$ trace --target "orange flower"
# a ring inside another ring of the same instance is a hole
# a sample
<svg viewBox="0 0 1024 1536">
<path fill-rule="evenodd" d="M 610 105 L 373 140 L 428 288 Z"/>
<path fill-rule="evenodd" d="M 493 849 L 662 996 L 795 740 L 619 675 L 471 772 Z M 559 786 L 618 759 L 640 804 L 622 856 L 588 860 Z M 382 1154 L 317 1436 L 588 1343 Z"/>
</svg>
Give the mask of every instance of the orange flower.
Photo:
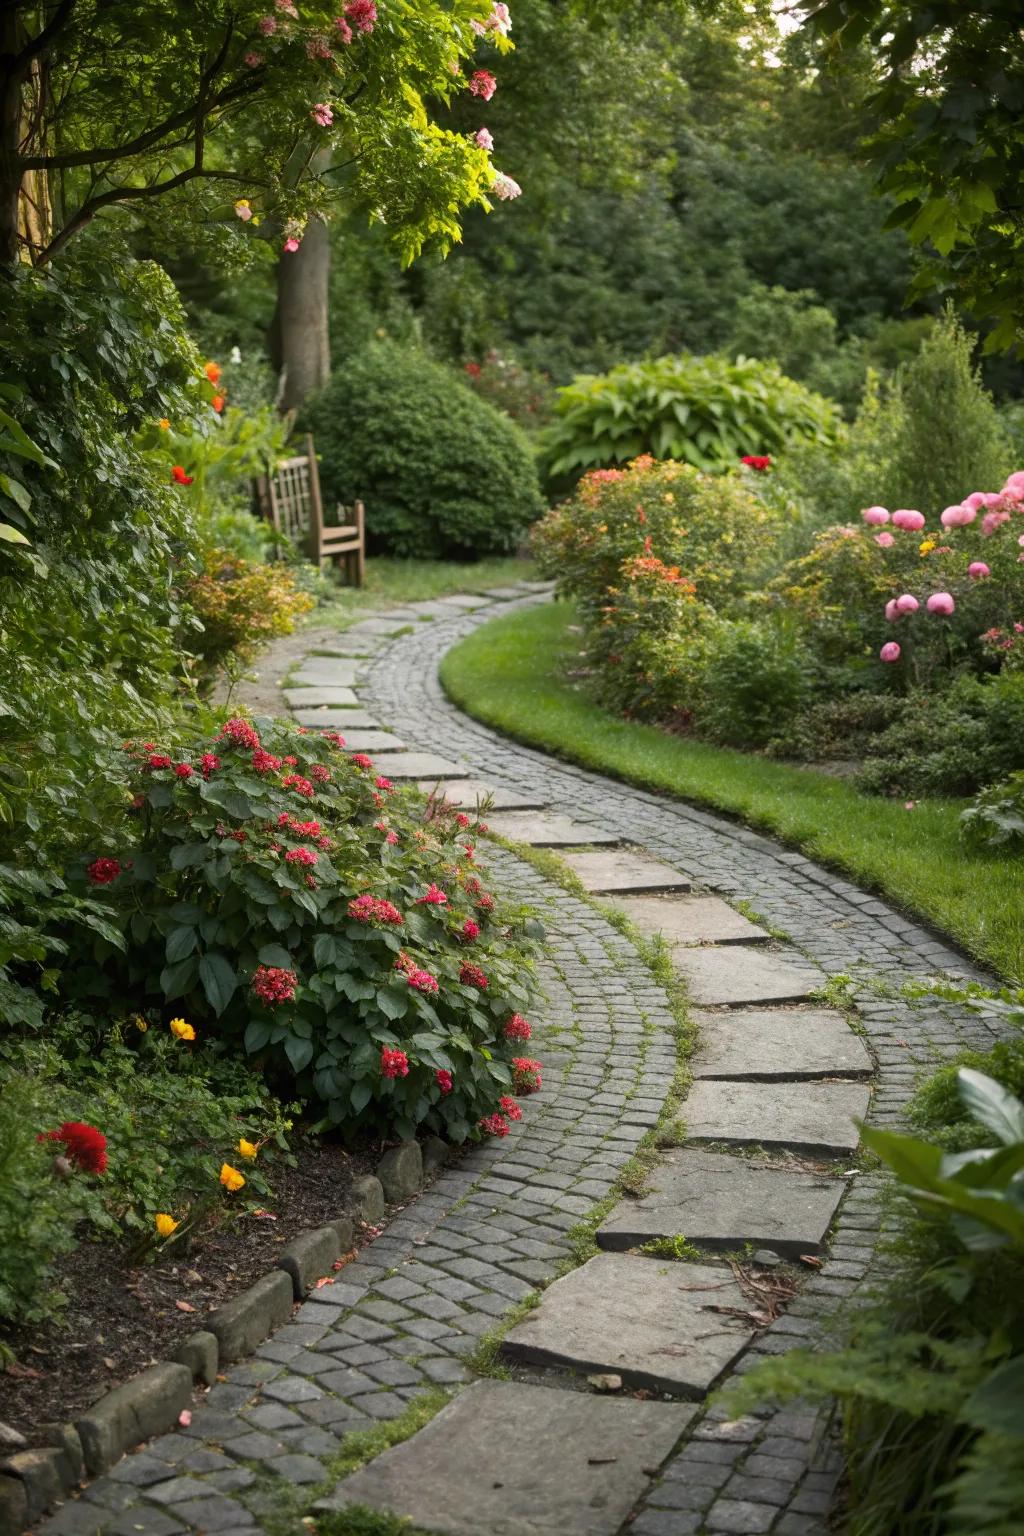
<svg viewBox="0 0 1024 1536">
<path fill-rule="evenodd" d="M 213 361 L 206 362 L 204 371 L 207 378 L 212 385 L 216 385 L 221 377 L 221 370 L 220 365 Z"/>
<path fill-rule="evenodd" d="M 213 396 L 211 403 L 213 409 L 217 414 L 223 411 L 225 403 L 225 395 L 220 393 Z"/>
<path fill-rule="evenodd" d="M 243 1175 L 225 1162 L 220 1169 L 219 1180 L 226 1189 L 233 1192 L 243 1187 L 246 1181 Z"/>
<path fill-rule="evenodd" d="M 158 424 L 161 430 L 169 430 L 171 425 L 169 419 L 165 417 L 159 419 L 159 423 Z"/>
</svg>

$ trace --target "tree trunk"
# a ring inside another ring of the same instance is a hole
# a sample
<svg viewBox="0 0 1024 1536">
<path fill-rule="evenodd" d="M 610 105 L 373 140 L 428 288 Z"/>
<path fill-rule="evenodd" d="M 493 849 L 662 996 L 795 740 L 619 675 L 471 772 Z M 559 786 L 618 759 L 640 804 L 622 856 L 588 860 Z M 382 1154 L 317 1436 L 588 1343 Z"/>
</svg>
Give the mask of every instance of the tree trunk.
<svg viewBox="0 0 1024 1536">
<path fill-rule="evenodd" d="M 19 256 L 19 208 L 21 184 L 21 168 L 19 162 L 19 146 L 22 123 L 22 73 L 14 68 L 22 40 L 22 30 L 16 11 L 0 9 L 0 264 L 15 265 Z"/>
<path fill-rule="evenodd" d="M 322 220 L 311 218 L 297 252 L 280 255 L 277 276 L 277 305 L 270 333 L 271 359 L 279 371 L 278 408 L 282 413 L 297 409 L 308 397 L 326 384 L 330 373 L 329 315 L 328 302 L 330 251 L 328 228 Z"/>
</svg>

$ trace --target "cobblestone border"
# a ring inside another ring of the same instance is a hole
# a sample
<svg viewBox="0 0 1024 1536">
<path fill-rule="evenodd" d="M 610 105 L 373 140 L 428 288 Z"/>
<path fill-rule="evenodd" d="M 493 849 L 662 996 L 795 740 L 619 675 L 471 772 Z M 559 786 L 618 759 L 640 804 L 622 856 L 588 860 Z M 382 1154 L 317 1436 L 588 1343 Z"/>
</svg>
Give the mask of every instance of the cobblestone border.
<svg viewBox="0 0 1024 1536">
<path fill-rule="evenodd" d="M 657 1122 L 675 1068 L 673 1021 L 667 1000 L 627 941 L 588 904 L 566 894 L 513 854 L 497 849 L 489 856 L 496 873 L 551 910 L 551 949 L 543 974 L 547 999 L 537 1045 L 547 1068 L 544 1090 L 506 1141 L 477 1147 L 398 1217 L 334 1285 L 316 1291 L 252 1358 L 225 1371 L 185 1429 L 161 1436 L 92 1485 L 43 1527 L 45 1536 L 171 1536 L 182 1529 L 251 1534 L 262 1517 L 279 1516 L 283 1490 L 296 1488 L 307 1505 L 328 1480 L 341 1442 L 349 1430 L 396 1418 L 429 1386 L 457 1386 L 483 1335 L 574 1258 L 571 1228 L 608 1194 L 646 1132 Z M 879 1082 L 870 1117 L 876 1124 L 897 1121 L 917 1070 L 967 1044 L 986 1048 L 998 1032 L 998 1022 L 939 999 L 916 1004 L 895 995 L 897 982 L 937 972 L 992 983 L 932 934 L 813 862 L 724 819 L 608 780 L 507 741 L 457 712 L 444 697 L 435 670 L 445 649 L 497 611 L 491 606 L 387 639 L 361 666 L 363 699 L 411 745 L 465 759 L 468 775 L 512 789 L 528 788 L 667 860 L 701 887 L 744 898 L 828 972 L 853 976 L 852 992 L 879 1067 Z M 801 1536 L 820 1531 L 839 1470 L 822 1415 L 791 1409 L 730 1424 L 715 1410 L 706 1412 L 628 1525 L 639 1536 L 764 1532 Z M 759 1337 L 737 1368 L 827 1333 L 833 1311 L 864 1285 L 878 1229 L 877 1179 L 861 1178 L 842 1206 L 829 1258 L 774 1326 Z M 502 612 L 539 599 L 530 595 L 502 604 Z"/>
</svg>

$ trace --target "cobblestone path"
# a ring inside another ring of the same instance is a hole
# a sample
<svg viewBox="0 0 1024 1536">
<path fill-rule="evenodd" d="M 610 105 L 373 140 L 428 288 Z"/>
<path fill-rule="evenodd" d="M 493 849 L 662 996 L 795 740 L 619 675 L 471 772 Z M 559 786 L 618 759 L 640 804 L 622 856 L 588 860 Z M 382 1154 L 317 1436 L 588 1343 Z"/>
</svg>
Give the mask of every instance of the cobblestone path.
<svg viewBox="0 0 1024 1536">
<path fill-rule="evenodd" d="M 794 1407 L 733 1422 L 705 1404 L 708 1391 L 763 1357 L 827 1335 L 832 1315 L 865 1283 L 879 1224 L 876 1179 L 857 1170 L 855 1117 L 897 1122 L 917 1071 L 963 1045 L 989 1046 L 997 1024 L 947 1001 L 902 999 L 899 984 L 939 974 L 989 981 L 933 935 L 804 857 L 725 820 L 599 777 L 508 742 L 457 712 L 441 694 L 436 665 L 446 649 L 475 625 L 545 594 L 526 585 L 408 606 L 312 644 L 285 696 L 300 723 L 343 726 L 350 749 L 372 751 L 382 771 L 472 801 L 483 786 L 495 792 L 494 830 L 564 854 L 588 891 L 622 906 L 641 931 L 664 934 L 702 1032 L 683 1113 L 687 1140 L 661 1155 L 644 1192 L 614 1202 L 597 1230 L 599 1252 L 578 1267 L 571 1229 L 612 1193 L 622 1170 L 661 1115 L 677 1061 L 670 1001 L 630 942 L 601 913 L 496 844 L 486 854 L 491 870 L 544 910 L 551 940 L 533 1020 L 545 1083 L 507 1139 L 475 1147 L 406 1209 L 331 1284 L 315 1291 L 251 1359 L 228 1369 L 182 1428 L 131 1454 L 43 1525 L 44 1536 L 170 1536 L 179 1531 L 285 1534 L 309 1511 L 368 1503 L 450 1536 L 589 1536 L 823 1532 L 838 1473 L 824 1415 Z M 450 1388 L 451 1400 L 423 1429 L 339 1484 L 331 1466 L 348 1433 L 403 1415 L 417 1396 Z M 746 1248 L 754 1275 L 807 1274 L 797 1294 L 769 1325 L 725 1256 Z M 539 1304 L 516 1313 L 501 1348 L 513 1380 L 476 1375 L 480 1341 L 541 1287 Z M 682 1234 L 701 1251 L 699 1261 L 679 1264 L 638 1249 Z M 820 993 L 836 974 L 847 975 L 858 1028 Z M 622 1390 L 598 1394 L 585 1384 L 589 1375 L 620 1376 Z"/>
</svg>

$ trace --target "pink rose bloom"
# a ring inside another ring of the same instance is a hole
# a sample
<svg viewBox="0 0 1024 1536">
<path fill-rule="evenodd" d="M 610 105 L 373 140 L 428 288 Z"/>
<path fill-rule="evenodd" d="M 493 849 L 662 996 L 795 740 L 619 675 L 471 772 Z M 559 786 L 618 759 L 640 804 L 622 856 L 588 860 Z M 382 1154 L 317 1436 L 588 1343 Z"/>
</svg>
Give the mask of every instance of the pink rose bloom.
<svg viewBox="0 0 1024 1536">
<path fill-rule="evenodd" d="M 895 600 L 891 600 L 886 604 L 885 611 L 885 618 L 890 622 L 895 622 L 901 616 Z"/>
<path fill-rule="evenodd" d="M 1018 500 L 1024 498 L 1024 471 L 1018 471 L 1008 477 L 1003 488 L 1003 495 L 1007 494 Z"/>
<path fill-rule="evenodd" d="M 268 15 L 261 18 L 258 24 L 259 30 L 264 36 L 271 36 L 276 33 L 278 24 L 275 17 Z"/>
<path fill-rule="evenodd" d="M 977 561 L 971 563 L 968 568 L 968 575 L 973 579 L 977 580 L 989 577 L 991 573 L 988 565 L 983 562 Z"/>
<path fill-rule="evenodd" d="M 910 614 L 916 612 L 919 607 L 919 602 L 913 595 L 904 593 L 895 600 L 896 611 L 901 614 Z"/>
<path fill-rule="evenodd" d="M 331 106 L 327 103 L 316 103 L 312 109 L 310 114 L 313 119 L 319 126 L 324 127 L 330 126 L 333 122 L 333 115 Z"/>
<path fill-rule="evenodd" d="M 293 0 L 275 0 L 276 9 L 281 13 L 293 19 L 298 19 L 298 12 Z"/>
<path fill-rule="evenodd" d="M 893 525 L 902 529 L 913 531 L 918 531 L 925 526 L 925 517 L 917 510 L 899 509 L 892 513 L 892 521 Z"/>
<path fill-rule="evenodd" d="M 944 527 L 948 528 L 968 525 L 974 521 L 977 515 L 976 510 L 964 504 L 950 505 L 941 513 L 940 521 Z"/>
<path fill-rule="evenodd" d="M 511 177 L 499 172 L 490 190 L 501 200 L 512 200 L 519 197 L 522 192 L 521 186 Z"/>
<path fill-rule="evenodd" d="M 347 20 L 342 15 L 335 20 L 334 25 L 340 36 L 342 43 L 347 45 L 351 43 L 353 38 L 353 32 Z"/>
<path fill-rule="evenodd" d="M 300 241 L 294 237 L 289 237 L 284 241 L 282 249 L 287 253 L 294 253 L 299 249 Z"/>
<path fill-rule="evenodd" d="M 997 507 L 1001 504 L 1002 498 L 1001 493 L 985 493 L 983 500 L 985 507 L 991 509 Z"/>
<path fill-rule="evenodd" d="M 244 61 L 247 66 L 251 68 L 256 68 L 261 66 L 265 61 L 263 55 L 256 51 L 249 51 L 244 56 Z"/>
<path fill-rule="evenodd" d="M 944 616 L 951 615 L 955 609 L 954 598 L 948 593 L 935 593 L 928 597 L 926 604 L 927 610 L 931 613 Z"/>
<path fill-rule="evenodd" d="M 489 131 L 483 126 L 474 137 L 474 142 L 480 147 L 490 151 L 493 147 L 493 138 Z"/>
<path fill-rule="evenodd" d="M 873 526 L 880 526 L 889 522 L 890 515 L 887 509 L 876 505 L 863 510 L 861 515 L 866 524 Z"/>
<path fill-rule="evenodd" d="M 879 547 L 887 548 L 892 547 L 895 542 L 894 537 L 889 531 L 883 531 L 875 536 L 874 540 Z"/>
<path fill-rule="evenodd" d="M 901 648 L 899 644 L 895 642 L 887 642 L 881 648 L 879 655 L 881 660 L 886 663 L 895 663 L 900 659 L 901 653 Z"/>
<path fill-rule="evenodd" d="M 974 492 L 964 499 L 962 504 L 967 507 L 976 512 L 986 505 L 986 493 Z"/>
<path fill-rule="evenodd" d="M 369 34 L 372 30 L 377 19 L 377 8 L 374 0 L 351 0 L 344 8 L 347 18 L 358 31 Z"/>
<path fill-rule="evenodd" d="M 994 509 L 987 512 L 981 522 L 980 528 L 983 536 L 988 537 L 992 535 L 998 527 L 1009 520 L 1010 514 L 1004 509 Z"/>
<path fill-rule="evenodd" d="M 468 89 L 475 95 L 479 96 L 485 101 L 489 101 L 495 93 L 497 86 L 497 81 L 493 74 L 485 70 L 478 70 L 473 74 L 468 83 Z"/>
</svg>

